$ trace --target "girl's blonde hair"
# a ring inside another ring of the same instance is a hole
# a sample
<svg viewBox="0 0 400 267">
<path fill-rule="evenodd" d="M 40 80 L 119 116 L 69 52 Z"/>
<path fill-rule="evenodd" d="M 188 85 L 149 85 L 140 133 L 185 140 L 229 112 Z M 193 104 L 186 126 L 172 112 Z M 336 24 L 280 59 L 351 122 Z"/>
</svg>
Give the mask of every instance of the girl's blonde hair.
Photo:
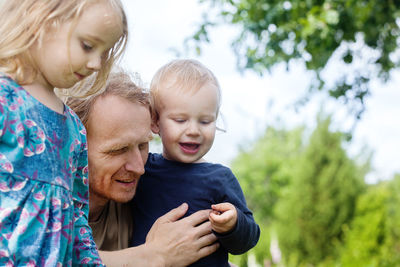
<svg viewBox="0 0 400 267">
<path fill-rule="evenodd" d="M 213 73 L 208 68 L 198 61 L 193 59 L 176 59 L 166 64 L 159 69 L 153 77 L 150 86 L 150 90 L 152 99 L 152 103 L 154 106 L 153 112 L 157 112 L 160 107 L 161 102 L 160 99 L 160 90 L 180 90 L 184 92 L 195 92 L 209 82 L 217 87 L 218 99 L 218 110 L 221 103 L 221 90 L 217 79 Z M 152 115 L 157 117 L 157 113 Z"/>
<path fill-rule="evenodd" d="M 68 21 L 72 21 L 73 26 L 82 14 L 90 5 L 103 2 L 109 4 L 121 18 L 122 30 L 123 34 L 120 38 L 110 50 L 103 62 L 101 70 L 93 74 L 95 78 L 91 88 L 82 88 L 82 86 L 76 86 L 70 94 L 85 96 L 95 93 L 103 87 L 106 81 L 114 61 L 120 58 L 126 46 L 128 35 L 127 19 L 120 0 L 0 0 L 0 71 L 10 75 L 21 85 L 32 83 L 35 78 L 37 73 L 29 53 L 29 48 L 36 42 L 41 42 L 49 27 L 58 26 Z"/>
</svg>

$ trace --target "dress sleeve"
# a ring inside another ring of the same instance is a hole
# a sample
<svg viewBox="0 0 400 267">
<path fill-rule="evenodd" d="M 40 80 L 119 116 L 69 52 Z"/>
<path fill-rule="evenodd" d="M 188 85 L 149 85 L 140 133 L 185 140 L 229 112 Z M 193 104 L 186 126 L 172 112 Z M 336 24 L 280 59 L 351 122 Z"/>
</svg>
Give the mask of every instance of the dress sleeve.
<svg viewBox="0 0 400 267">
<path fill-rule="evenodd" d="M 0 138 L 0 172 L 7 173 L 13 172 L 13 166 L 11 162 L 7 157 L 7 152 L 10 153 L 16 147 L 15 142 L 16 144 L 17 137 L 15 133 L 16 123 L 19 121 L 10 114 L 9 106 L 11 101 L 7 98 L 5 90 L 11 91 L 8 84 L 8 81 L 0 76 Z M 14 156 L 16 157 L 19 153 L 15 153 Z M 3 179 L 0 180 L 3 182 Z"/>
<path fill-rule="evenodd" d="M 258 242 L 260 234 L 260 229 L 253 217 L 252 212 L 248 209 L 243 192 L 238 181 L 232 172 L 228 169 L 224 176 L 226 176 L 220 181 L 224 183 L 220 188 L 225 188 L 223 199 L 223 202 L 228 202 L 234 205 L 236 208 L 238 216 L 236 225 L 234 229 L 228 233 L 222 234 L 215 233 L 223 247 L 230 253 L 236 255 L 244 253 L 254 247 Z"/>
<path fill-rule="evenodd" d="M 0 129 L 0 142 L 2 139 L 4 134 L 7 129 L 6 119 L 7 115 L 7 109 L 6 102 L 7 100 L 4 94 L 5 86 L 5 85 L 0 87 Z M 4 83 L 3 79 L 0 75 L 0 84 Z M 1 72 L 0 74 L 1 76 Z"/>
<path fill-rule="evenodd" d="M 87 264 L 91 266 L 103 266 L 94 241 L 93 238 L 91 229 L 88 223 L 89 203 L 88 167 L 86 137 L 81 144 L 82 149 L 78 160 L 78 164 L 74 179 L 73 199 L 74 203 L 74 235 L 73 258 L 73 266 L 80 266 L 83 264 Z"/>
<path fill-rule="evenodd" d="M 1 142 L 4 133 L 6 129 L 5 130 L 6 126 L 5 120 L 6 116 L 5 112 L 6 113 L 5 109 L 1 102 L 0 103 L 0 140 Z M 0 96 L 1 98 L 1 94 Z"/>
</svg>

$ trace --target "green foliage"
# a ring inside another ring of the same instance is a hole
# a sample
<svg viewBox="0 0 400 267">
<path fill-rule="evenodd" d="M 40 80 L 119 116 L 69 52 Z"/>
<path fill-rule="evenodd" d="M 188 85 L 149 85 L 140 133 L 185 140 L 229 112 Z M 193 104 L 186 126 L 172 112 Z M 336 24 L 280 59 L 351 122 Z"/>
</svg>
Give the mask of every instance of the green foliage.
<svg viewBox="0 0 400 267">
<path fill-rule="evenodd" d="M 290 178 L 289 174 L 293 162 L 297 159 L 302 147 L 303 128 L 299 128 L 289 131 L 270 127 L 266 129 L 265 134 L 246 150 L 242 150 L 239 155 L 232 163 L 232 169 L 238 179 L 245 194 L 248 205 L 254 213 L 255 218 L 261 229 L 261 235 L 258 244 L 250 251 L 244 255 L 230 256 L 230 260 L 241 267 L 246 267 L 247 263 L 248 253 L 254 253 L 256 258 L 257 262 L 262 263 L 267 259 L 271 258 L 269 250 L 271 237 L 271 224 L 274 217 L 274 207 L 288 183 Z"/>
<path fill-rule="evenodd" d="M 400 266 L 400 174 L 391 181 L 386 181 L 379 184 L 370 186 L 364 195 L 361 196 L 357 204 L 356 213 L 355 217 L 349 228 L 345 228 L 345 244 L 342 250 L 342 254 L 341 258 L 342 266 L 385 266 Z"/>
<path fill-rule="evenodd" d="M 348 157 L 343 147 L 347 139 L 344 133 L 330 131 L 330 117 L 319 116 L 316 128 L 308 139 L 305 133 L 305 129 L 301 127 L 291 130 L 267 128 L 264 134 L 252 145 L 241 151 L 240 155 L 233 162 L 232 169 L 238 178 L 245 194 L 248 204 L 253 211 L 255 217 L 261 228 L 261 238 L 256 247 L 244 255 L 231 256 L 230 260 L 241 267 L 247 266 L 248 254 L 254 254 L 258 263 L 271 262 L 270 245 L 272 236 L 277 236 L 285 263 L 290 266 L 336 266 L 339 262 L 344 233 L 344 229 L 350 224 L 355 212 L 357 197 L 365 190 L 364 178 L 369 169 L 369 157 L 352 159 Z"/>
<path fill-rule="evenodd" d="M 260 229 L 261 229 L 260 238 L 256 246 L 248 252 L 244 254 L 238 255 L 229 255 L 229 261 L 239 266 L 240 267 L 247 267 L 248 265 L 248 259 L 249 253 L 253 253 L 254 254 L 257 261 L 261 263 L 265 260 L 263 259 L 267 259 L 271 258 L 270 251 L 269 247 L 270 249 L 271 232 L 269 228 L 269 226 L 265 225 L 261 222 L 262 223 L 259 223 Z M 258 223 L 260 221 L 258 219 L 257 221 Z"/>
<path fill-rule="evenodd" d="M 303 128 L 299 128 L 291 131 L 280 130 L 268 128 L 263 136 L 246 151 L 242 151 L 232 164 L 232 168 L 239 180 L 244 192 L 247 192 L 246 199 L 250 208 L 257 211 L 257 216 L 263 223 L 268 224 L 273 216 L 273 207 L 282 194 L 282 188 L 286 186 L 289 182 L 292 163 L 296 161 L 301 149 Z"/>
<path fill-rule="evenodd" d="M 302 62 L 307 68 L 316 74 L 316 82 L 314 88 L 327 89 L 333 98 L 342 98 L 360 106 L 357 112 L 357 117 L 361 114 L 365 97 L 369 94 L 369 83 L 371 79 L 379 78 L 383 81 L 387 81 L 391 70 L 398 67 L 400 63 L 400 58 L 395 54 L 400 33 L 399 25 L 400 9 L 400 1 L 362 0 L 293 0 L 200 0 L 200 2 L 209 3 L 212 9 L 221 16 L 210 18 L 206 13 L 204 21 L 197 32 L 191 38 L 196 44 L 196 50 L 200 51 L 200 43 L 210 41 L 208 32 L 211 27 L 225 23 L 238 25 L 241 31 L 233 43 L 233 48 L 237 56 L 239 69 L 251 69 L 261 74 L 280 63 L 284 63 L 288 66 L 290 61 Z M 349 73 L 344 71 L 336 79 L 333 86 L 326 87 L 325 82 L 320 75 L 334 54 L 343 65 L 352 65 L 354 71 Z M 361 65 L 353 64 L 357 60 Z"/>
<path fill-rule="evenodd" d="M 279 201 L 276 207 L 277 218 L 276 222 L 281 250 L 289 266 L 316 265 L 322 262 L 329 262 L 338 256 L 337 246 L 343 238 L 343 226 L 350 222 L 354 214 L 356 200 L 363 189 L 364 167 L 360 167 L 351 159 L 347 155 L 342 146 L 344 134 L 329 131 L 330 118 L 319 118 L 317 127 L 311 136 L 304 152 L 292 166 L 292 176 L 291 183 L 286 193 Z"/>
<path fill-rule="evenodd" d="M 261 230 L 261 234 L 259 242 L 249 253 L 254 253 L 257 261 L 262 263 L 266 259 L 271 258 L 269 250 L 271 235 L 271 222 L 274 217 L 273 212 L 275 204 L 281 196 L 283 189 L 289 182 L 289 175 L 292 162 L 296 160 L 302 145 L 303 127 L 290 131 L 267 128 L 264 135 L 246 150 L 242 150 L 239 155 L 232 163 L 232 169 L 239 181 L 246 196 L 246 200 L 250 209 L 254 211 L 255 218 L 259 225 Z M 230 255 L 230 260 L 240 267 L 247 267 L 248 252 L 247 254 L 234 256 Z"/>
</svg>

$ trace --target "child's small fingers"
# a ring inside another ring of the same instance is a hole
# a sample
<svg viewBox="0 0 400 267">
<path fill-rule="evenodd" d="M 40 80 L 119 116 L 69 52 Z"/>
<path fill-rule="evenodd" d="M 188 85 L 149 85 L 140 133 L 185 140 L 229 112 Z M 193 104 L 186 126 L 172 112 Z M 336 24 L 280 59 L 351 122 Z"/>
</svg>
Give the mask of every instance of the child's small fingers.
<svg viewBox="0 0 400 267">
<path fill-rule="evenodd" d="M 232 204 L 228 203 L 221 203 L 217 204 L 214 204 L 211 206 L 213 210 L 217 210 L 221 212 L 223 212 L 229 210 L 234 209 L 234 206 Z"/>
<path fill-rule="evenodd" d="M 230 220 L 235 216 L 233 211 L 230 210 L 225 212 L 219 216 L 221 220 L 224 220 L 225 222 Z"/>
<path fill-rule="evenodd" d="M 211 213 L 218 215 L 222 214 L 221 213 L 221 212 L 216 210 L 212 210 Z"/>
<path fill-rule="evenodd" d="M 210 213 L 209 218 L 210 216 L 210 220 L 214 221 L 212 222 L 220 223 L 224 223 L 225 221 L 224 214 Z"/>
<path fill-rule="evenodd" d="M 228 221 L 232 219 L 232 216 L 224 213 L 220 215 L 212 214 L 210 214 L 210 219 L 211 217 L 212 222 L 219 224 L 224 224 L 228 222 Z"/>
<path fill-rule="evenodd" d="M 228 211 L 235 210 L 235 206 L 230 203 L 221 203 L 217 204 L 211 205 L 211 208 L 216 211 L 219 211 L 221 213 L 227 212 Z"/>
<path fill-rule="evenodd" d="M 215 223 L 218 219 L 218 215 L 214 213 L 211 212 L 209 215 L 209 220 L 211 223 Z"/>
</svg>

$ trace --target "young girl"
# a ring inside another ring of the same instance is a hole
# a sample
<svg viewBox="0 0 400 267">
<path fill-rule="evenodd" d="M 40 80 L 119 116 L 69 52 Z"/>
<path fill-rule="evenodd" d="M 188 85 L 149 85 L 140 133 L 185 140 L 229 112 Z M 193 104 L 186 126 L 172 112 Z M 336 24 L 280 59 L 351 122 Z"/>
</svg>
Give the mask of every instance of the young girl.
<svg viewBox="0 0 400 267">
<path fill-rule="evenodd" d="M 0 195 L 0 266 L 67 266 L 85 264 L 101 264 L 88 224 L 88 182 L 87 149 L 85 129 L 74 112 L 59 99 L 54 92 L 54 88 L 61 88 L 64 92 L 88 76 L 97 75 L 92 88 L 84 88 L 86 95 L 94 93 L 103 86 L 113 62 L 123 51 L 127 37 L 127 25 L 125 13 L 119 0 L 14 0 L 0 2 Z"/>
<path fill-rule="evenodd" d="M 216 235 L 221 246 L 216 252 L 198 261 L 190 266 L 230 266 L 228 260 L 228 252 L 234 254 L 241 254 L 255 246 L 259 238 L 260 230 L 247 206 L 243 193 L 237 180 L 230 169 L 222 165 L 206 162 L 204 157 L 211 148 L 215 137 L 217 116 L 219 112 L 221 95 L 218 81 L 212 72 L 197 60 L 174 60 L 160 68 L 153 77 L 150 88 L 153 99 L 153 116 L 152 131 L 161 137 L 163 148 L 162 154 L 156 154 L 150 153 L 145 168 L 145 174 L 141 176 L 134 199 L 134 229 L 132 241 L 132 245 L 138 245 L 144 243 L 148 231 L 156 219 L 171 209 L 185 202 L 189 205 L 188 215 L 197 211 L 212 208 L 209 218 L 213 230 Z"/>
</svg>

